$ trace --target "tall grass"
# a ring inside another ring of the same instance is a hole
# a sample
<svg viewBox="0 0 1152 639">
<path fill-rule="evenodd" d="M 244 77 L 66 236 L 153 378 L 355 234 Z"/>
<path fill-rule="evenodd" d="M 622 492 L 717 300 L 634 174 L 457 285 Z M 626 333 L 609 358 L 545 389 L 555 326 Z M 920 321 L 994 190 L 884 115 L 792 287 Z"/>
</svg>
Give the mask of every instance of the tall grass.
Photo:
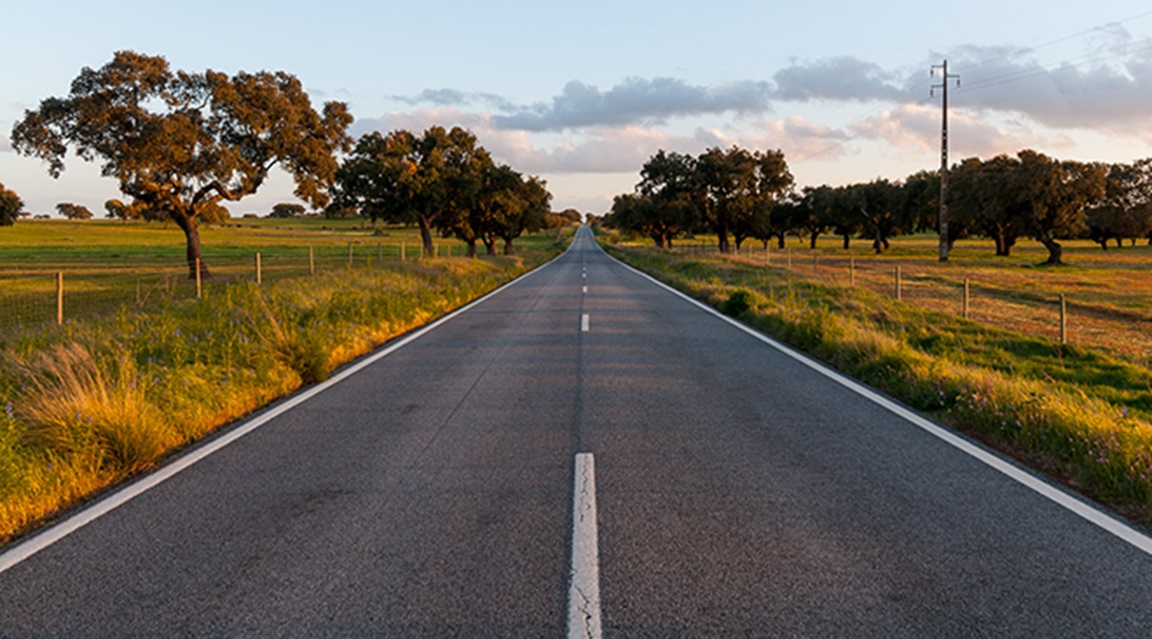
<svg viewBox="0 0 1152 639">
<path fill-rule="evenodd" d="M 684 256 L 639 249 L 613 250 L 615 254 L 670 284 L 808 352 L 839 369 L 894 396 L 941 421 L 972 434 L 1143 523 L 1152 523 L 1152 370 L 1105 354 L 1007 330 L 986 326 L 948 314 L 908 304 L 867 290 L 802 279 L 787 271 L 735 262 L 716 256 Z"/>
<path fill-rule="evenodd" d="M 389 264 L 378 268 L 352 268 L 260 286 L 250 282 L 214 288 L 201 300 L 175 301 L 152 313 L 124 311 L 100 321 L 75 322 L 6 337 L 0 357 L 0 528 L 0 541 L 8 539 L 96 490 L 151 467 L 166 454 L 284 394 L 326 378 L 332 370 L 364 354 L 384 342 L 489 291 L 557 253 L 558 243 L 519 256 L 472 260 L 460 258 Z"/>
</svg>

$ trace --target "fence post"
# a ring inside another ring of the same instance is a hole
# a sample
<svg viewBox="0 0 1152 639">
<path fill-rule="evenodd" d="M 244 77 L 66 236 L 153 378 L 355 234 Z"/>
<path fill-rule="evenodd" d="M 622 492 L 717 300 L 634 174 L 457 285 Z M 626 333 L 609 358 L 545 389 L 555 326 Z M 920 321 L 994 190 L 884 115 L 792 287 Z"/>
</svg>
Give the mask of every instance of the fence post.
<svg viewBox="0 0 1152 639">
<path fill-rule="evenodd" d="M 63 272 L 59 271 L 56 275 L 56 321 L 57 325 L 63 325 L 63 297 L 64 293 L 63 282 Z"/>
<path fill-rule="evenodd" d="M 259 286 L 262 282 L 261 253 L 256 251 L 255 258 L 256 282 Z"/>
<path fill-rule="evenodd" d="M 791 249 L 789 246 L 786 250 L 787 258 L 787 266 L 788 270 L 792 271 L 792 254 Z"/>
<path fill-rule="evenodd" d="M 383 254 L 382 243 L 378 243 L 377 260 L 377 266 L 383 265 Z"/>
<path fill-rule="evenodd" d="M 199 300 L 202 298 L 202 281 L 201 258 L 197 257 L 195 261 L 196 289 L 196 299 Z"/>
<path fill-rule="evenodd" d="M 850 258 L 849 271 L 849 282 L 850 286 L 855 287 L 855 261 L 854 257 Z"/>
<path fill-rule="evenodd" d="M 349 243 L 348 248 L 348 255 L 347 264 L 350 268 L 353 264 L 353 243 Z"/>
<path fill-rule="evenodd" d="M 401 261 L 406 261 L 406 244 L 403 242 L 401 242 L 400 249 L 400 257 Z"/>
<path fill-rule="evenodd" d="M 309 270 L 310 276 L 315 276 L 315 270 L 314 247 L 311 245 L 309 245 Z"/>
<path fill-rule="evenodd" d="M 966 277 L 964 280 L 963 295 L 963 318 L 966 320 L 970 319 L 970 279 Z"/>
<path fill-rule="evenodd" d="M 770 248 L 770 243 L 766 241 L 765 245 L 765 249 L 764 253 L 765 259 L 765 265 L 770 267 L 771 263 Z"/>
<path fill-rule="evenodd" d="M 1066 295 L 1063 293 L 1060 294 L 1060 309 L 1059 326 L 1060 344 L 1067 344 L 1067 312 Z"/>
<path fill-rule="evenodd" d="M 819 254 L 814 254 L 813 259 L 814 272 L 814 276 L 819 277 Z"/>
<path fill-rule="evenodd" d="M 895 296 L 898 301 L 902 299 L 902 270 L 900 266 L 895 267 Z"/>
</svg>

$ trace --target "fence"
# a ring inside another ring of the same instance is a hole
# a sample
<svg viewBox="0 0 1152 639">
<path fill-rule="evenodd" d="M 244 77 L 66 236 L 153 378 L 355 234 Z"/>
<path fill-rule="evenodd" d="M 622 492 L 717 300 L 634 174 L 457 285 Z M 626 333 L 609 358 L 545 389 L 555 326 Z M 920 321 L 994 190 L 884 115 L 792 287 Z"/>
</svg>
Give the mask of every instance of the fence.
<svg viewBox="0 0 1152 639">
<path fill-rule="evenodd" d="M 190 276 L 190 269 L 182 261 L 164 265 L 119 263 L 97 265 L 87 261 L 14 269 L 0 269 L 0 329 L 5 335 L 24 329 L 39 329 L 47 325 L 61 324 L 75 318 L 89 319 L 116 312 L 123 308 L 145 310 L 178 300 L 193 299 L 230 284 L 241 282 L 267 283 L 348 268 L 367 268 L 425 257 L 420 244 L 389 244 L 366 241 L 342 246 L 271 246 L 255 251 L 225 247 L 205 248 L 200 278 Z M 467 247 L 458 244 L 434 244 L 434 257 L 464 256 Z"/>
<path fill-rule="evenodd" d="M 968 268 L 956 263 L 942 265 L 933 261 L 882 257 L 859 258 L 803 249 L 766 249 L 758 247 L 731 255 L 729 259 L 786 270 L 794 277 L 836 285 L 860 287 L 930 309 L 951 313 L 981 323 L 1092 348 L 1099 348 L 1144 365 L 1152 360 L 1152 296 L 1146 295 L 1152 288 L 1152 272 L 1125 272 L 1125 279 L 1112 283 L 1093 280 L 1092 276 L 1060 271 L 1052 275 L 1037 271 L 1024 276 L 1009 269 Z M 677 253 L 716 253 L 715 244 L 685 243 L 676 248 Z"/>
</svg>

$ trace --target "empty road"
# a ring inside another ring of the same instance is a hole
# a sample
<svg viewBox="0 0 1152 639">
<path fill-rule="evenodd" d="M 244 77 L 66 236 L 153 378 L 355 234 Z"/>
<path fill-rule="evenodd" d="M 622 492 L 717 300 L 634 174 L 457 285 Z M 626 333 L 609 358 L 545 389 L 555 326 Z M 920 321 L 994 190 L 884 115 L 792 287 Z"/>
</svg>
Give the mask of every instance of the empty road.
<svg viewBox="0 0 1152 639">
<path fill-rule="evenodd" d="M 700 308 L 606 256 L 583 228 L 571 249 L 557 260 L 419 335 L 220 434 L 145 481 L 0 554 L 0 637 L 1148 637 L 1152 630 L 1152 541 L 1104 514 L 965 442 L 952 442 L 898 407 Z"/>
</svg>

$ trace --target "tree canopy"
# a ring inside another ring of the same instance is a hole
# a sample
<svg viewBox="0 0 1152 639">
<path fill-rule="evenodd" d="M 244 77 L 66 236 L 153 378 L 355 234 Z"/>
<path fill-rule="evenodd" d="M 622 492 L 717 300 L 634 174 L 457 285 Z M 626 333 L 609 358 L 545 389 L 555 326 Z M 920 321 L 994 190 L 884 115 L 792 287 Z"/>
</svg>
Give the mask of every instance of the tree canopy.
<svg viewBox="0 0 1152 639">
<path fill-rule="evenodd" d="M 13 225 L 20 215 L 23 209 L 24 204 L 20 197 L 13 191 L 8 189 L 0 182 L 0 226 L 9 226 Z"/>
<path fill-rule="evenodd" d="M 185 232 L 190 275 L 201 257 L 198 223 L 207 212 L 216 212 L 222 201 L 237 201 L 257 191 L 275 167 L 284 169 L 294 178 L 296 196 L 320 209 L 328 202 L 327 191 L 338 167 L 334 153 L 348 149 L 351 141 L 345 133 L 352 119 L 344 103 L 330 102 L 317 114 L 297 78 L 284 72 L 239 73 L 233 76 L 210 70 L 199 73 L 172 71 L 164 58 L 120 50 L 100 69 L 83 68 L 65 98 L 48 97 L 34 110 L 29 110 L 13 129 L 12 144 L 17 151 L 46 160 L 49 173 L 57 178 L 64 169 L 64 158 L 70 146 L 84 160 L 101 162 L 102 174 L 117 179 L 120 191 L 145 208 L 172 220 Z"/>
<path fill-rule="evenodd" d="M 87 220 L 93 218 L 93 213 L 85 206 L 67 202 L 61 202 L 56 205 L 56 209 L 58 213 L 67 219 L 72 220 Z"/>
<path fill-rule="evenodd" d="M 419 136 L 406 130 L 391 131 L 387 136 L 374 131 L 361 137 L 350 155 L 341 165 L 336 176 L 336 205 L 343 208 L 354 208 L 369 219 L 418 225 L 425 253 L 433 253 L 433 232 L 454 236 L 465 242 L 470 255 L 475 255 L 478 242 L 493 254 L 496 237 L 505 240 L 505 252 L 512 252 L 512 241 L 524 231 L 542 228 L 550 196 L 540 178 L 525 178 L 510 167 L 496 164 L 470 131 L 457 127 L 450 130 L 435 125 Z"/>
</svg>

